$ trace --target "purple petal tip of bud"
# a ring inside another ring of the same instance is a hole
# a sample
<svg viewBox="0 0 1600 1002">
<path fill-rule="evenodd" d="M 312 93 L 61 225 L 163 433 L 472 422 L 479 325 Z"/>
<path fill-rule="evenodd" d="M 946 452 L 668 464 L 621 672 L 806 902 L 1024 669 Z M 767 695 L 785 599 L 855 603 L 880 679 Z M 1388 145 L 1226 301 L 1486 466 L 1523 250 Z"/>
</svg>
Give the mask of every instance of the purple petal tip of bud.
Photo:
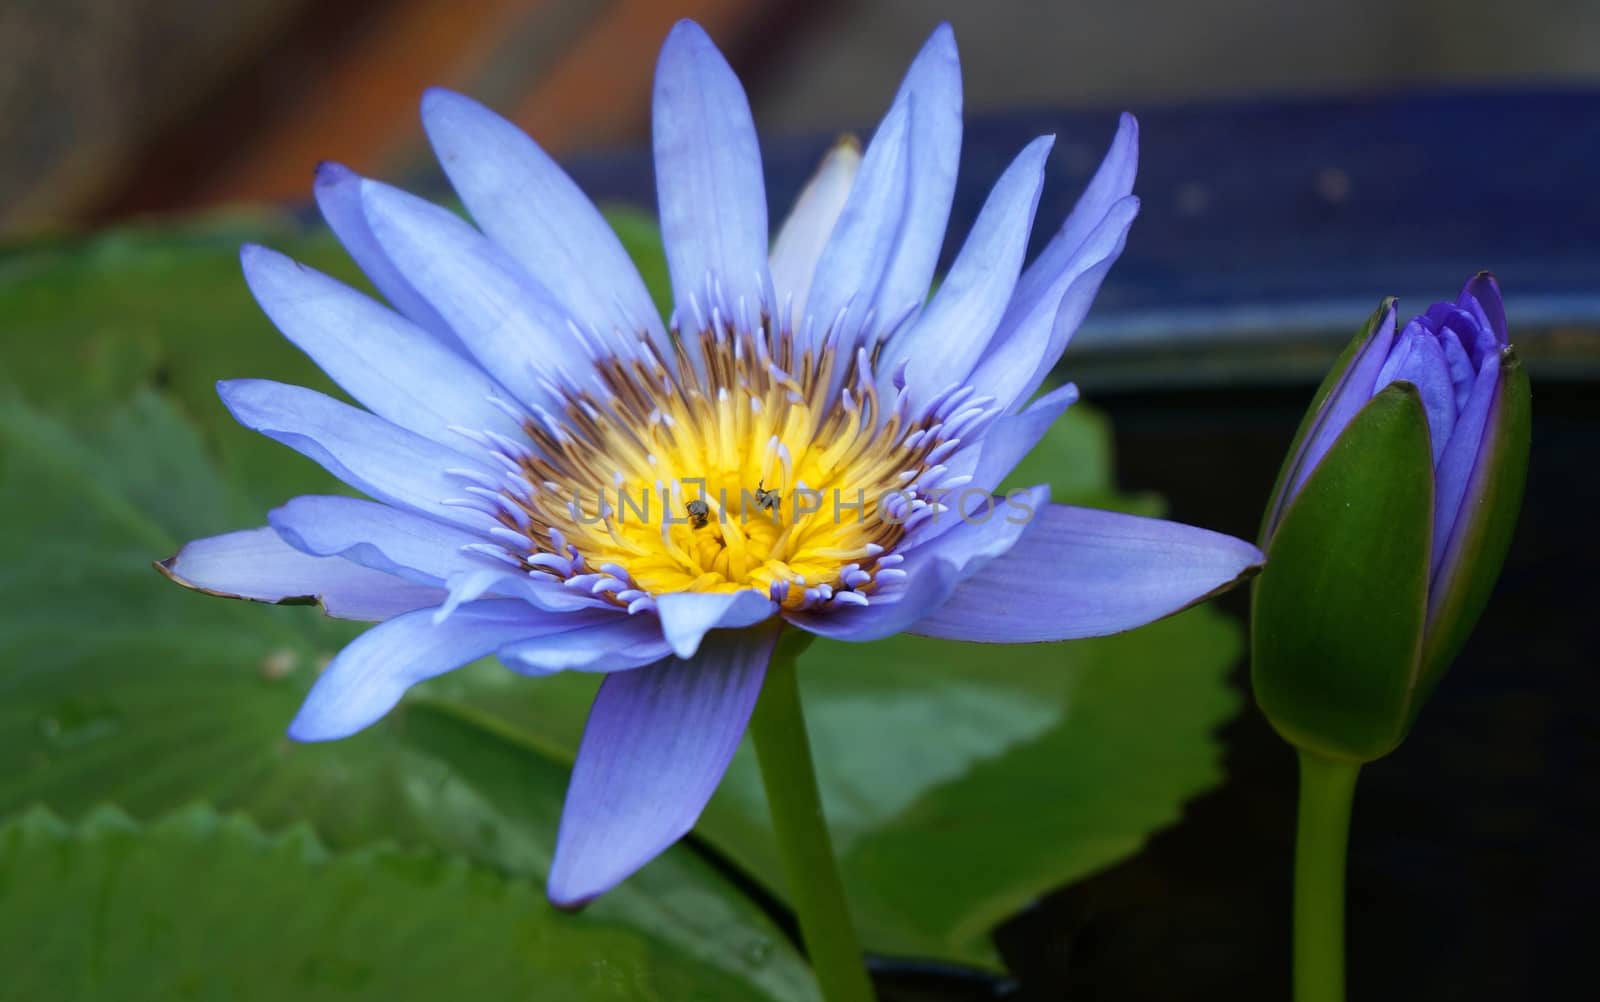
<svg viewBox="0 0 1600 1002">
<path fill-rule="evenodd" d="M 1509 344 L 1507 321 L 1501 292 L 1496 279 L 1492 273 L 1486 270 L 1480 272 L 1467 282 L 1458 301 L 1459 305 L 1466 306 L 1469 299 L 1476 302 L 1489 322 L 1497 343 L 1503 348 Z"/>
</svg>

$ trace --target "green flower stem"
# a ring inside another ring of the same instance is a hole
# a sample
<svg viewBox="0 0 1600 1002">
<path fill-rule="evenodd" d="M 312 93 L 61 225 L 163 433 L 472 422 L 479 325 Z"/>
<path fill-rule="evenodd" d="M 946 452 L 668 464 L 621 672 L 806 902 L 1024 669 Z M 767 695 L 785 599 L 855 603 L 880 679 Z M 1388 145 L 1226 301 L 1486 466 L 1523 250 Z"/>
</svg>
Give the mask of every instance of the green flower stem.
<svg viewBox="0 0 1600 1002">
<path fill-rule="evenodd" d="M 1294 1002 L 1343 1002 L 1345 993 L 1344 931 L 1345 874 L 1349 827 L 1355 787 L 1361 764 L 1331 759 L 1304 749 L 1300 750 L 1300 782 L 1293 921 L 1294 953 L 1293 962 Z"/>
<path fill-rule="evenodd" d="M 802 638 L 785 635 L 775 651 L 750 725 L 790 894 L 809 959 L 826 1002 L 872 1002 L 874 995 L 850 917 L 821 804 L 796 677 L 796 658 L 805 645 Z"/>
</svg>

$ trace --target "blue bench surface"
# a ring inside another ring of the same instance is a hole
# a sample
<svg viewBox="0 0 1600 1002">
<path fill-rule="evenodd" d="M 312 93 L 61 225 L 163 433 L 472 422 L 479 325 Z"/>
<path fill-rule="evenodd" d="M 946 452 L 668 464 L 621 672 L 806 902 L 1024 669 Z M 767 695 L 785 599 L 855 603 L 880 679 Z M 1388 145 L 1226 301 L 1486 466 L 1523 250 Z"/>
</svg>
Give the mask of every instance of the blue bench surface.
<svg viewBox="0 0 1600 1002">
<path fill-rule="evenodd" d="M 1469 275 L 1487 267 L 1502 280 L 1516 341 L 1542 378 L 1592 378 L 1600 374 L 1600 91 L 1460 92 L 1193 104 L 1133 109 L 1141 122 L 1140 220 L 1069 357 L 1075 375 L 1107 384 L 1299 381 L 1314 375 L 1385 294 L 1401 295 L 1403 310 L 1419 311 L 1435 299 L 1452 298 Z M 1114 110 L 1039 110 L 977 116 L 969 121 L 945 263 L 953 256 L 995 177 L 1031 137 L 1046 132 L 1059 136 L 1039 213 L 1036 249 L 1070 208 L 1116 127 Z M 594 197 L 654 205 L 648 153 L 640 151 L 576 159 L 573 172 Z M 814 135 L 767 140 L 764 152 L 774 218 L 787 208 L 832 137 Z"/>
</svg>

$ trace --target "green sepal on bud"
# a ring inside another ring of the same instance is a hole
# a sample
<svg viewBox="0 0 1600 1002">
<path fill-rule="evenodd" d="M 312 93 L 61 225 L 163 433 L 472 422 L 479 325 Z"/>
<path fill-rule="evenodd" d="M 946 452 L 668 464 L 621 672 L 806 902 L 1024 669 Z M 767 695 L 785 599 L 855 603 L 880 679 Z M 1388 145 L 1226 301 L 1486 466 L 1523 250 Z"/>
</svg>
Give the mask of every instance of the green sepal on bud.
<svg viewBox="0 0 1600 1002">
<path fill-rule="evenodd" d="M 1293 745 L 1334 759 L 1370 761 L 1398 746 L 1415 717 L 1427 619 L 1434 490 L 1432 476 L 1396 475 L 1397 471 L 1430 470 L 1431 459 L 1428 423 L 1416 387 L 1403 382 L 1390 385 L 1374 396 L 1354 417 L 1279 517 L 1267 549 L 1267 563 L 1253 590 L 1252 675 L 1257 702 L 1276 730 Z"/>
</svg>

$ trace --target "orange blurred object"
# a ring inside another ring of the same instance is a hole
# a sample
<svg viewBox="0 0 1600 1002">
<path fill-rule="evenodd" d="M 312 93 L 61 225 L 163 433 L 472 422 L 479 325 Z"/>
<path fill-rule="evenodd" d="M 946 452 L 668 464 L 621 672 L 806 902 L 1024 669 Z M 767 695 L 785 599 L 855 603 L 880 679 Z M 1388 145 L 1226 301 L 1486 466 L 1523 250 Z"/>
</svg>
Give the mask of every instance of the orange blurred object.
<svg viewBox="0 0 1600 1002">
<path fill-rule="evenodd" d="M 350 0 L 335 5 L 299 0 L 255 0 L 249 23 L 228 25 L 227 14 L 207 5 L 205 15 L 218 22 L 206 37 L 232 40 L 226 51 L 205 51 L 173 32 L 151 31 L 123 42 L 92 33 L 78 61 L 93 65 L 106 44 L 142 45 L 139 57 L 171 79 L 157 101 L 138 89 L 100 88 L 100 101 L 116 106 L 99 117 L 127 126 L 114 149 L 101 141 L 104 130 L 71 105 L 86 98 L 60 95 L 66 107 L 45 109 L 69 133 L 59 153 L 39 157 L 29 186 L 0 218 L 0 229 L 43 222 L 100 223 L 145 213 L 199 209 L 228 203 L 308 200 L 314 167 L 321 160 L 337 160 L 362 173 L 399 178 L 429 162 L 417 108 L 424 89 L 437 84 L 466 92 L 518 122 L 554 154 L 645 140 L 656 52 L 671 25 L 682 16 L 696 18 L 735 60 L 764 26 L 816 5 L 719 0 Z M 139 11 L 159 14 L 158 24 L 182 24 L 197 0 L 140 0 Z M 44 27 L 70 38 L 72 26 L 65 15 Z M 86 173 L 80 150 L 100 149 Z"/>
</svg>

